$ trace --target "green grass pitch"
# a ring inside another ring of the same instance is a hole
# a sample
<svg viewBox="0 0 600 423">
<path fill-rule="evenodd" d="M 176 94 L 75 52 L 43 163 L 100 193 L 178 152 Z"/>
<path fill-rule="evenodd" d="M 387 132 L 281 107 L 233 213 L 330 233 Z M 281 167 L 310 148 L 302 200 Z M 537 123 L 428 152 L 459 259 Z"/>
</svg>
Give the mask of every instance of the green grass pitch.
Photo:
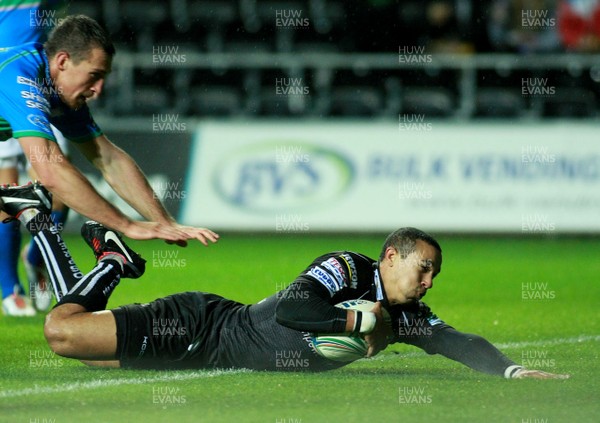
<svg viewBox="0 0 600 423">
<path fill-rule="evenodd" d="M 204 371 L 166 372 L 95 369 L 51 354 L 42 335 L 43 316 L 16 319 L 0 316 L 0 422 L 273 422 L 502 422 L 597 422 L 600 416 L 599 325 L 600 273 L 597 239 L 544 238 L 475 238 L 441 237 L 444 256 L 442 271 L 425 300 L 441 318 L 462 331 L 480 334 L 498 346 L 517 363 L 525 362 L 544 371 L 572 374 L 570 380 L 507 380 L 478 373 L 440 356 L 428 356 L 412 346 L 394 345 L 373 359 L 359 361 L 337 371 L 318 374 L 291 374 L 244 371 Z M 384 236 L 298 235 L 223 235 L 219 244 L 206 249 L 199 244 L 181 250 L 159 242 L 132 243 L 148 260 L 147 274 L 140 280 L 124 280 L 112 296 L 109 306 L 146 301 L 181 290 L 211 291 L 242 302 L 255 302 L 288 284 L 314 257 L 331 250 L 350 249 L 376 257 Z M 92 256 L 79 238 L 66 238 L 81 269 L 89 269 L 93 263 Z"/>
</svg>

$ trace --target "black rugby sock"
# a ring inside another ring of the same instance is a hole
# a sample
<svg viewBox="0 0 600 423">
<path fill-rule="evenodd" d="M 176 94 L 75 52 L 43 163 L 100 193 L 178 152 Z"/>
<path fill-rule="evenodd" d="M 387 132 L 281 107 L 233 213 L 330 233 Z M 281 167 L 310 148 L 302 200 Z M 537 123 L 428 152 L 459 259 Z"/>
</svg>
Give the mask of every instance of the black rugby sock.
<svg viewBox="0 0 600 423">
<path fill-rule="evenodd" d="M 74 303 L 83 306 L 86 310 L 91 312 L 105 309 L 110 296 L 120 281 L 121 275 L 120 262 L 107 258 L 100 261 L 92 271 L 84 276 L 60 301 L 57 306 L 68 303 Z"/>
<path fill-rule="evenodd" d="M 18 218 L 21 222 L 29 231 L 32 235 L 35 242 L 38 247 L 43 258 L 53 287 L 55 297 L 58 301 L 83 278 L 83 273 L 79 270 L 62 238 L 58 229 L 53 223 L 50 215 L 42 213 L 33 208 L 24 210 Z"/>
</svg>

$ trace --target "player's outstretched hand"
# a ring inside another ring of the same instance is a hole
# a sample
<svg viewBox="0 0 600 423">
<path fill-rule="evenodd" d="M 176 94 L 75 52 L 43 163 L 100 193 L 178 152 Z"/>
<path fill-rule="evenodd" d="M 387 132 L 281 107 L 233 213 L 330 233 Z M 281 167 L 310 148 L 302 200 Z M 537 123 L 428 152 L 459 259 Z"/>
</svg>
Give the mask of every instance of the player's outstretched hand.
<svg viewBox="0 0 600 423">
<path fill-rule="evenodd" d="M 543 371 L 537 370 L 520 369 L 514 374 L 513 378 L 520 379 L 524 378 L 543 379 L 566 379 L 570 378 L 570 374 L 555 374 Z"/>
<path fill-rule="evenodd" d="M 367 353 L 367 357 L 372 357 L 387 347 L 389 338 L 393 335 L 391 325 L 384 320 L 382 309 L 381 302 L 377 302 L 371 311 L 375 314 L 377 321 L 374 330 L 365 336 L 365 340 L 369 345 Z"/>
<path fill-rule="evenodd" d="M 147 222 L 133 221 L 122 231 L 124 235 L 132 239 L 141 240 L 158 239 L 162 239 L 169 243 L 184 247 L 187 245 L 187 241 L 191 239 L 196 239 L 208 246 L 207 240 L 214 242 L 218 241 L 219 235 L 208 229 L 183 226 L 176 223 L 171 223 L 167 224 L 155 222 Z"/>
<path fill-rule="evenodd" d="M 208 246 L 208 241 L 215 243 L 219 240 L 219 235 L 211 230 L 206 228 L 199 228 L 175 224 L 173 225 L 186 234 L 188 240 L 195 239 L 201 242 L 203 245 Z M 187 243 L 182 244 L 180 243 L 175 243 L 180 246 L 185 246 Z M 174 243 L 168 240 L 167 239 L 166 243 Z"/>
</svg>

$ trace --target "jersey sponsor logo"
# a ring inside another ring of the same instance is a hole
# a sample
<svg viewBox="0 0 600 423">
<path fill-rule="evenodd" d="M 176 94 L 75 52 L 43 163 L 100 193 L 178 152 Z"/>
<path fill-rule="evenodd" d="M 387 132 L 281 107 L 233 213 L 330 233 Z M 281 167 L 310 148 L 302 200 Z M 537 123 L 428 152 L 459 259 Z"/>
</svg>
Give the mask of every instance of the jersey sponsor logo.
<svg viewBox="0 0 600 423">
<path fill-rule="evenodd" d="M 41 103 L 31 100 L 27 100 L 25 103 L 28 108 L 38 109 L 44 113 L 47 114 L 51 113 L 50 112 L 49 107 Z"/>
<path fill-rule="evenodd" d="M 26 99 L 27 100 L 32 100 L 40 103 L 46 106 L 46 107 L 50 107 L 50 105 L 48 101 L 42 96 L 32 91 L 21 91 L 20 93 L 22 98 Z"/>
<path fill-rule="evenodd" d="M 45 132 L 51 132 L 51 128 L 49 123 L 42 117 L 38 115 L 34 114 L 29 114 L 27 117 L 28 121 L 34 125 L 44 129 Z"/>
<path fill-rule="evenodd" d="M 350 274 L 351 288 L 353 289 L 357 289 L 358 277 L 355 262 L 349 254 L 344 253 L 339 256 L 345 261 Z"/>
<path fill-rule="evenodd" d="M 320 264 L 331 272 L 337 280 L 340 286 L 347 286 L 346 280 L 346 276 L 343 268 L 340 264 L 336 259 L 332 257 L 325 261 Z"/>
<path fill-rule="evenodd" d="M 35 88 L 39 90 L 40 88 L 41 90 L 41 85 L 37 82 L 34 80 L 21 76 L 17 76 L 17 82 L 18 84 L 27 85 Z"/>
<path fill-rule="evenodd" d="M 341 285 L 333 278 L 334 277 L 319 267 L 315 266 L 306 274 L 313 277 L 316 279 L 326 287 L 332 296 L 338 291 L 342 289 L 342 285 Z"/>
</svg>

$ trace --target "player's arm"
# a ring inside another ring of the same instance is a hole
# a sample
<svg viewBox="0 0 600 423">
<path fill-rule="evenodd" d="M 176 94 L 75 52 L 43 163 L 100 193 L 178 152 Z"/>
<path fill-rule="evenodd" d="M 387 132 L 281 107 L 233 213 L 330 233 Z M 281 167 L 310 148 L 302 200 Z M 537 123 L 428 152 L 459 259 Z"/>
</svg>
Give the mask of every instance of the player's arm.
<svg viewBox="0 0 600 423">
<path fill-rule="evenodd" d="M 174 233 L 162 230 L 157 223 L 132 221 L 119 210 L 104 199 L 81 173 L 68 159 L 62 152 L 56 142 L 42 137 L 30 136 L 28 137 L 20 137 L 19 141 L 26 156 L 40 180 L 53 194 L 57 196 L 72 209 L 85 216 L 123 233 L 127 236 L 134 239 L 149 239 L 158 238 L 176 242 L 186 238 Z"/>
<path fill-rule="evenodd" d="M 215 243 L 219 236 L 208 229 L 191 227 L 179 225 L 164 207 L 150 185 L 147 179 L 135 161 L 124 151 L 109 140 L 104 134 L 89 141 L 77 144 L 78 148 L 95 167 L 99 169 L 105 179 L 118 195 L 122 198 L 147 220 L 151 222 L 157 222 L 164 231 L 171 232 L 181 240 L 178 244 L 185 245 L 185 239 L 197 239 L 207 246 L 207 239 Z"/>
<path fill-rule="evenodd" d="M 369 346 L 367 356 L 371 357 L 387 347 L 389 338 L 391 334 L 391 328 L 385 322 L 382 314 L 381 303 L 376 303 L 374 309 L 369 312 L 363 312 L 352 310 L 346 310 L 335 307 L 328 300 L 329 294 L 326 288 L 311 280 L 300 277 L 282 293 L 276 308 L 276 319 L 279 324 L 296 330 L 323 333 L 351 333 L 363 335 Z"/>
<path fill-rule="evenodd" d="M 569 375 L 557 375 L 541 371 L 525 369 L 511 360 L 489 342 L 481 336 L 460 332 L 442 322 L 438 325 L 431 326 L 431 331 L 420 336 L 408 337 L 402 341 L 423 348 L 428 354 L 439 354 L 463 364 L 473 369 L 484 373 L 502 376 L 509 378 L 567 378 Z"/>
<path fill-rule="evenodd" d="M 361 262 L 361 267 L 358 263 L 365 258 L 350 252 L 340 252 L 319 257 L 285 290 L 281 292 L 276 312 L 277 321 L 283 325 L 297 330 L 327 333 L 359 333 L 364 334 L 371 333 L 376 326 L 377 320 L 375 313 L 346 310 L 335 307 L 335 303 L 339 302 L 342 298 L 358 298 L 370 289 L 370 282 L 368 287 L 358 288 L 358 280 L 370 280 L 372 276 L 370 263 Z M 366 275 L 362 275 L 365 267 L 369 268 Z"/>
<path fill-rule="evenodd" d="M 57 143 L 45 138 L 32 136 L 18 138 L 24 153 L 41 182 L 55 195 L 71 208 L 81 214 L 120 231 L 125 232 L 130 224 L 130 220 L 98 194 L 94 188 L 78 169 L 74 167 L 61 150 Z"/>
<path fill-rule="evenodd" d="M 304 276 L 300 276 L 281 293 L 275 312 L 277 323 L 296 330 L 329 333 L 335 333 L 352 332 L 354 324 L 354 312 L 334 307 L 329 301 L 330 295 L 326 288 Z"/>
</svg>

